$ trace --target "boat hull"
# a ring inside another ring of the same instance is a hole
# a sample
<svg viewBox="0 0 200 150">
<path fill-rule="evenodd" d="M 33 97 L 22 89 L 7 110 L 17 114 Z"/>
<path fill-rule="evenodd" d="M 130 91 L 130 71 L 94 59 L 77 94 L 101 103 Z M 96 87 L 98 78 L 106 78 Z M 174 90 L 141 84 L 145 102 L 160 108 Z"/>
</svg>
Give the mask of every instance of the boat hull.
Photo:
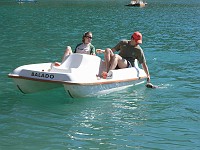
<svg viewBox="0 0 200 150">
<path fill-rule="evenodd" d="M 128 4 L 124 6 L 137 7 L 144 7 L 148 4 L 146 3 L 137 3 L 133 4 Z"/>
<path fill-rule="evenodd" d="M 130 87 L 137 85 L 142 84 L 145 82 L 144 79 L 141 79 L 137 80 L 119 82 L 105 83 L 104 83 L 80 85 L 81 84 L 64 84 L 65 91 L 73 98 L 88 97 L 94 97 L 104 95 L 117 91 Z"/>
<path fill-rule="evenodd" d="M 16 85 L 21 92 L 25 94 L 32 93 L 33 93 L 49 90 L 57 88 L 63 87 L 62 84 L 49 82 L 45 81 L 41 81 L 28 79 L 18 78 L 13 78 L 14 81 Z"/>
</svg>

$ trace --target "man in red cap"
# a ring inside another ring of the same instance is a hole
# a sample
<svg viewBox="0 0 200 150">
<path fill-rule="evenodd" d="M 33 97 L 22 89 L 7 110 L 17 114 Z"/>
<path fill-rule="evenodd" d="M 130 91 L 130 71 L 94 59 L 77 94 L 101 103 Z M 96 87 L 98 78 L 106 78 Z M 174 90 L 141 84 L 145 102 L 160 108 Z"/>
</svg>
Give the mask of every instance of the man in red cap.
<svg viewBox="0 0 200 150">
<path fill-rule="evenodd" d="M 131 40 L 123 40 L 119 42 L 116 46 L 111 49 L 109 48 L 105 49 L 105 56 L 106 70 L 107 72 L 110 70 L 124 68 L 128 68 L 134 66 L 134 62 L 136 58 L 138 61 L 142 66 L 147 76 L 147 82 L 150 82 L 150 75 L 148 69 L 148 65 L 147 67 L 146 61 L 143 50 L 142 49 L 139 45 L 140 44 L 142 44 L 142 35 L 141 33 L 137 31 L 138 32 L 134 32 L 131 37 Z M 119 52 L 119 54 L 114 54 L 115 50 Z"/>
</svg>

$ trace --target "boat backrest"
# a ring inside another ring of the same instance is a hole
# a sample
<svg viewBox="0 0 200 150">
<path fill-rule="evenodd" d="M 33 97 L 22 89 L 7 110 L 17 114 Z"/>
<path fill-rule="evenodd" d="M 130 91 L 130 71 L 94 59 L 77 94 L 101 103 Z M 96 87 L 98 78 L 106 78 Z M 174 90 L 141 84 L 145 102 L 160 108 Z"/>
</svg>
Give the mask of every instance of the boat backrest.
<svg viewBox="0 0 200 150">
<path fill-rule="evenodd" d="M 83 59 L 83 55 L 75 54 L 70 54 L 72 55 L 68 55 L 62 63 L 61 66 L 63 68 L 78 68 L 80 66 Z"/>
<path fill-rule="evenodd" d="M 67 57 L 61 65 L 61 67 L 68 68 L 79 68 L 82 67 L 80 68 L 84 67 L 82 68 L 95 67 L 99 67 L 101 59 L 99 57 L 91 55 L 82 54 L 74 53 L 76 54 L 72 54 Z"/>
<path fill-rule="evenodd" d="M 83 54 L 82 54 L 75 53 L 68 56 L 67 56 L 60 66 L 56 67 L 57 66 L 53 66 L 51 71 L 62 72 L 66 72 L 64 73 L 75 71 L 83 70 L 91 72 L 95 72 L 98 73 L 100 69 L 100 66 L 102 61 L 100 57 L 91 55 Z"/>
</svg>

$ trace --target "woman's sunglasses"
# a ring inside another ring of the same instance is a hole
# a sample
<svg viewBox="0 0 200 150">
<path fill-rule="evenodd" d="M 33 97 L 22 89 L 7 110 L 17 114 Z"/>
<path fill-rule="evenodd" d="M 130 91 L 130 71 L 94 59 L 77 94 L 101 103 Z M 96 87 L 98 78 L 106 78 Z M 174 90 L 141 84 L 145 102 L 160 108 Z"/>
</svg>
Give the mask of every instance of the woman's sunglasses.
<svg viewBox="0 0 200 150">
<path fill-rule="evenodd" d="M 92 39 L 92 37 L 88 36 L 84 36 L 90 39 Z"/>
</svg>

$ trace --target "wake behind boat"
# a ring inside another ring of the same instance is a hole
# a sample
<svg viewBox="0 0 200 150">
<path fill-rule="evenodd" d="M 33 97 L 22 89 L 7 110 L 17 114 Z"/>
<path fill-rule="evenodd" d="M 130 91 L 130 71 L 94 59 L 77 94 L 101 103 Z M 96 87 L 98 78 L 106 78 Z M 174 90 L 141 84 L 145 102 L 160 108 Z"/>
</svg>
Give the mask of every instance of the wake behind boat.
<svg viewBox="0 0 200 150">
<path fill-rule="evenodd" d="M 30 3 L 35 2 L 36 4 L 37 0 L 16 0 L 16 2 L 21 3 Z"/>
<path fill-rule="evenodd" d="M 106 78 L 101 77 L 102 72 L 105 71 L 105 64 L 100 57 L 96 56 L 75 53 L 68 56 L 63 62 L 60 66 L 55 66 L 54 63 L 46 63 L 32 64 L 21 66 L 15 69 L 12 73 L 8 74 L 9 77 L 14 79 L 14 81 L 21 92 L 26 93 L 30 93 L 39 92 L 56 88 L 63 87 L 68 94 L 72 97 L 92 97 L 100 95 L 105 94 L 132 86 L 144 83 L 145 78 L 146 80 L 146 75 L 143 69 L 138 68 L 137 60 L 135 63 L 135 67 L 114 70 L 110 70 Z"/>
</svg>

